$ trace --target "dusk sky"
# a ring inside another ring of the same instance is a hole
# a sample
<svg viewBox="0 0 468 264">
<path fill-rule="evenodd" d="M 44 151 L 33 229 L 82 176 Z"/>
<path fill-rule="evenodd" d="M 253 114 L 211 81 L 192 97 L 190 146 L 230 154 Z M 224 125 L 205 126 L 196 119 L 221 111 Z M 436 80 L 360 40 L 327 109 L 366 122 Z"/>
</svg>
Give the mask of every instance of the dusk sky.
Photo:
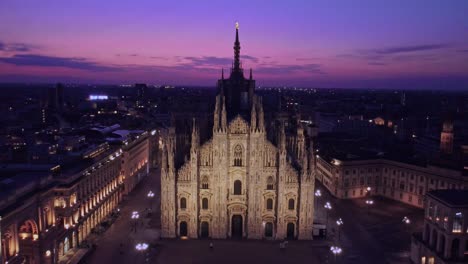
<svg viewBox="0 0 468 264">
<path fill-rule="evenodd" d="M 319 0 L 258 1 L 250 0 L 221 1 L 95 0 L 66 1 L 62 0 L 0 0 L 0 82 L 68 82 L 112 84 L 143 82 L 152 84 L 205 85 L 214 86 L 223 68 L 227 70 L 231 67 L 236 20 L 240 25 L 241 57 L 244 69 L 252 68 L 258 85 L 280 85 L 310 87 L 377 88 L 421 88 L 468 89 L 468 0 L 368 0 L 350 1 Z"/>
</svg>

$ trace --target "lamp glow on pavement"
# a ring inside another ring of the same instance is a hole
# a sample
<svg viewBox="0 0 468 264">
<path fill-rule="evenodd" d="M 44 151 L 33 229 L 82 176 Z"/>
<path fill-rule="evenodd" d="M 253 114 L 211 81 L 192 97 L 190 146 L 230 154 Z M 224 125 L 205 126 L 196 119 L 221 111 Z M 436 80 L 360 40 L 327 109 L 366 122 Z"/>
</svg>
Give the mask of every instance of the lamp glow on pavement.
<svg viewBox="0 0 468 264">
<path fill-rule="evenodd" d="M 331 249 L 332 253 L 336 255 L 341 253 L 342 251 L 343 250 L 339 247 L 337 246 L 331 246 L 330 251 Z"/>
<path fill-rule="evenodd" d="M 410 224 L 411 223 L 410 219 L 406 216 L 404 216 L 404 219 L 403 217 L 402 222 L 406 224 Z"/>
<path fill-rule="evenodd" d="M 146 243 L 138 243 L 137 245 L 136 243 L 135 249 L 139 251 L 143 251 L 147 249 L 148 248 L 148 244 Z"/>
</svg>

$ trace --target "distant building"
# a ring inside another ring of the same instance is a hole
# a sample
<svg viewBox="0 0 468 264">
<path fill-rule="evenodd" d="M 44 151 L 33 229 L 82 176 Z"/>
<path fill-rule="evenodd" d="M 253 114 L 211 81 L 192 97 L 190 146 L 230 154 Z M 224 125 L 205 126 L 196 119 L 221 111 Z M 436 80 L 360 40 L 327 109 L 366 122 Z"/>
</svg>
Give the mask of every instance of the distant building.
<svg viewBox="0 0 468 264">
<path fill-rule="evenodd" d="M 422 233 L 414 234 L 412 238 L 411 251 L 411 259 L 413 263 L 428 264 L 445 264 L 468 263 L 468 190 L 435 190 L 427 193 L 425 204 L 425 212 L 424 227 Z"/>
<path fill-rule="evenodd" d="M 454 145 L 454 141 L 453 122 L 449 120 L 443 123 L 443 128 L 441 133 L 440 142 L 440 149 L 441 153 L 446 154 L 452 154 L 453 152 Z"/>
</svg>

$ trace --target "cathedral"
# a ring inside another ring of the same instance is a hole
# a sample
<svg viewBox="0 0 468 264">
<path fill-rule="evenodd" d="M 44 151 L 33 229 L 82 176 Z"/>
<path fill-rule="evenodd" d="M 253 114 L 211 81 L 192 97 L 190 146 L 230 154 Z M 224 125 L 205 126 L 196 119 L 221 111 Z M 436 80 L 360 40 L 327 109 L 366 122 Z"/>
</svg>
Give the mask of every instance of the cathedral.
<svg viewBox="0 0 468 264">
<path fill-rule="evenodd" d="M 240 58 L 239 28 L 236 24 L 236 35 L 234 45 L 234 61 L 228 78 L 224 78 L 224 72 L 217 84 L 217 93 L 210 127 L 201 127 L 201 123 L 194 119 L 186 148 L 180 148 L 175 127 L 170 127 L 163 141 L 161 163 L 161 238 L 208 238 L 219 239 L 234 238 L 257 239 L 293 239 L 312 240 L 314 199 L 315 159 L 312 141 L 305 133 L 298 117 L 292 133 L 289 125 L 287 134 L 284 122 L 280 120 L 266 120 L 262 98 L 255 94 L 255 82 L 250 69 L 249 78 L 245 78 Z M 200 136 L 202 130 L 210 131 L 210 135 L 203 143 Z M 185 156 L 184 160 L 179 165 L 175 162 L 178 156 Z"/>
</svg>

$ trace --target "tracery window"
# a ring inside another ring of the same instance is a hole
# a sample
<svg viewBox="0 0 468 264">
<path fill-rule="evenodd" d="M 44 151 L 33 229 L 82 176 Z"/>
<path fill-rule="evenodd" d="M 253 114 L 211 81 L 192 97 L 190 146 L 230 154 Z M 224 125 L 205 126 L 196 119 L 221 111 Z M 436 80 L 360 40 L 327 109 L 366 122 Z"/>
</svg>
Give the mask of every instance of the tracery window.
<svg viewBox="0 0 468 264">
<path fill-rule="evenodd" d="M 202 180 L 201 187 L 203 189 L 207 189 L 209 188 L 209 184 L 208 177 L 206 176 L 204 176 Z"/>
<path fill-rule="evenodd" d="M 234 149 L 234 166 L 242 166 L 242 147 L 239 145 L 237 145 Z"/>
<path fill-rule="evenodd" d="M 267 190 L 274 190 L 274 181 L 272 176 L 269 176 L 267 180 Z"/>
</svg>

